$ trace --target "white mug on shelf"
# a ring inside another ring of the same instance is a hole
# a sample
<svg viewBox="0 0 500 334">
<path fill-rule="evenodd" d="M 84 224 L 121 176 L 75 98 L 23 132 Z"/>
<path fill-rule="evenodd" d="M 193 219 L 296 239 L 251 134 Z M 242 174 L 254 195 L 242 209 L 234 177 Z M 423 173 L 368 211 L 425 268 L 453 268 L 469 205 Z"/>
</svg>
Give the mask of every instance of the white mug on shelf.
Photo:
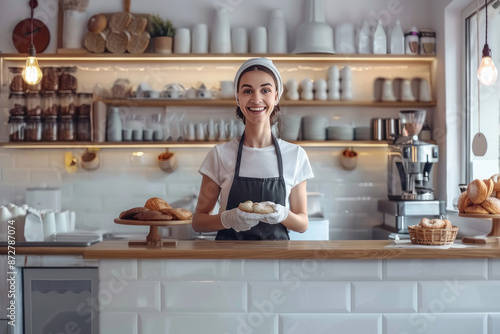
<svg viewBox="0 0 500 334">
<path fill-rule="evenodd" d="M 244 54 L 248 53 L 248 36 L 247 29 L 243 27 L 236 27 L 234 28 L 233 28 L 231 33 L 232 45 L 232 52 L 238 54 Z"/>
<path fill-rule="evenodd" d="M 195 124 L 193 123 L 188 123 L 184 125 L 184 137 L 186 141 L 195 141 L 196 139 Z"/>
<path fill-rule="evenodd" d="M 227 139 L 227 125 L 224 119 L 220 119 L 218 123 L 216 123 L 216 127 L 217 137 L 219 141 L 223 141 Z"/>
<path fill-rule="evenodd" d="M 206 140 L 205 125 L 202 123 L 197 123 L 195 128 L 195 132 L 196 140 L 199 141 L 204 141 Z"/>
<path fill-rule="evenodd" d="M 174 38 L 174 53 L 179 54 L 186 54 L 190 53 L 191 49 L 191 38 L 190 29 L 186 28 L 177 28 L 176 31 Z"/>
<path fill-rule="evenodd" d="M 207 140 L 210 141 L 214 141 L 217 139 L 215 123 L 213 119 L 209 119 L 206 124 L 206 132 Z"/>
<path fill-rule="evenodd" d="M 425 79 L 420 79 L 419 96 L 419 101 L 424 102 L 430 102 L 432 99 L 430 87 L 429 82 Z"/>
<path fill-rule="evenodd" d="M 395 101 L 396 99 L 393 89 L 393 83 L 392 79 L 385 79 L 383 83 L 382 90 L 382 101 Z"/>
<path fill-rule="evenodd" d="M 251 53 L 258 54 L 267 53 L 267 28 L 263 26 L 258 26 L 253 29 L 252 32 L 250 43 L 250 49 Z"/>
</svg>

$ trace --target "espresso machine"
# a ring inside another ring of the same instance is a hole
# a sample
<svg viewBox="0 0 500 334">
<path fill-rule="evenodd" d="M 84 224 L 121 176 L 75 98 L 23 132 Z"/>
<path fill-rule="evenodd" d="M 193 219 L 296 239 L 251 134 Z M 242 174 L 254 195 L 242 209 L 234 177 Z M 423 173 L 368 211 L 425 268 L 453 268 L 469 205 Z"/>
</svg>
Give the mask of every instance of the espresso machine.
<svg viewBox="0 0 500 334">
<path fill-rule="evenodd" d="M 418 140 L 418 136 L 423 126 L 426 114 L 426 110 L 404 110 L 399 113 L 401 126 L 400 133 L 388 149 L 388 199 L 378 201 L 378 211 L 383 213 L 383 228 L 391 232 L 407 234 L 409 225 L 417 225 L 423 217 L 430 218 L 441 218 L 446 216 L 444 201 L 435 200 L 433 186 L 432 168 L 439 160 L 439 150 L 437 145 Z"/>
</svg>

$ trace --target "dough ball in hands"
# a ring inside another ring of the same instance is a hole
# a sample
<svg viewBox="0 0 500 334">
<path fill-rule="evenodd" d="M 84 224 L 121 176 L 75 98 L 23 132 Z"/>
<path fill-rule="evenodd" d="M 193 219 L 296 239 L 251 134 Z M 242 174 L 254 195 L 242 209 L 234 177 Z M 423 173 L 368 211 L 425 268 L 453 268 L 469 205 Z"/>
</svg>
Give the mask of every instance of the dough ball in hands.
<svg viewBox="0 0 500 334">
<path fill-rule="evenodd" d="M 467 188 L 467 192 L 470 200 L 473 204 L 479 204 L 489 197 L 488 191 L 489 191 L 488 187 L 483 180 L 478 179 L 474 179 L 471 183 L 470 182 Z"/>
<path fill-rule="evenodd" d="M 252 207 L 254 213 L 263 214 L 269 214 L 274 212 L 275 211 L 272 205 L 263 202 L 261 203 L 253 203 Z"/>
<path fill-rule="evenodd" d="M 238 208 L 244 212 L 253 213 L 253 202 L 251 201 L 246 201 L 244 202 L 239 204 Z"/>
</svg>

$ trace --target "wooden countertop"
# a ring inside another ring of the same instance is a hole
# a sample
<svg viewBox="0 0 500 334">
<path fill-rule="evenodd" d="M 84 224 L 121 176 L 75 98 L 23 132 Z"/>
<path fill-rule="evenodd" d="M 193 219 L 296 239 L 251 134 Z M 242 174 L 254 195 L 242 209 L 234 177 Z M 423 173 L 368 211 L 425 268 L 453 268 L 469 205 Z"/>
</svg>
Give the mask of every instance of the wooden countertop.
<svg viewBox="0 0 500 334">
<path fill-rule="evenodd" d="M 325 259 L 396 259 L 429 258 L 500 258 L 500 244 L 473 245 L 474 247 L 457 248 L 451 247 L 446 249 L 433 247 L 425 248 L 411 248 L 385 247 L 394 244 L 390 240 L 306 241 L 235 241 L 179 240 L 176 246 L 169 246 L 161 248 L 129 247 L 127 241 L 106 241 L 87 247 L 16 247 L 16 255 L 80 255 L 86 259 L 304 259 L 308 258 Z M 8 250 L 4 247 L 0 249 L 0 254 L 6 254 Z"/>
</svg>

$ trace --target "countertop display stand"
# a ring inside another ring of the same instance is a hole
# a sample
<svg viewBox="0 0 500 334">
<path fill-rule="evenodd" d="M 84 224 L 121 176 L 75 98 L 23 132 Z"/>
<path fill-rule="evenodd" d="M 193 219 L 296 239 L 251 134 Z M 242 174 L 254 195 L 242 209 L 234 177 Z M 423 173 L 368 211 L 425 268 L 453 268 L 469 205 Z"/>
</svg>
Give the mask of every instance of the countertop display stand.
<svg viewBox="0 0 500 334">
<path fill-rule="evenodd" d="M 137 247 L 160 248 L 170 246 L 177 246 L 177 240 L 175 239 L 162 240 L 161 236 L 158 229 L 159 226 L 172 226 L 192 224 L 192 220 L 181 220 L 161 221 L 157 221 L 131 220 L 115 218 L 114 221 L 115 223 L 125 225 L 147 226 L 151 227 L 149 233 L 146 237 L 146 241 L 129 241 L 128 246 L 131 247 Z"/>
<path fill-rule="evenodd" d="M 464 236 L 461 241 L 465 243 L 486 244 L 495 243 L 500 243 L 500 215 L 486 214 L 468 214 L 460 213 L 459 216 L 469 218 L 483 218 L 492 220 L 492 228 L 489 234 L 485 235 L 473 236 Z"/>
</svg>

